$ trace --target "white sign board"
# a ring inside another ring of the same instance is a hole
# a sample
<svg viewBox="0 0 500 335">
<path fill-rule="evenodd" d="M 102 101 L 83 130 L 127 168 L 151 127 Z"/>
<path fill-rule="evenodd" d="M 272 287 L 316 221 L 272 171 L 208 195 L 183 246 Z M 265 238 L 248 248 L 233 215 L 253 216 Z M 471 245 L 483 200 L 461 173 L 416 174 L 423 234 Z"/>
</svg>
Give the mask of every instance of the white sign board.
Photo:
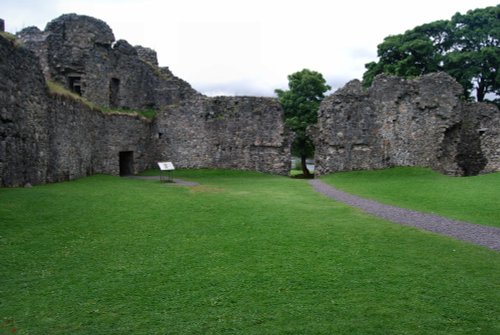
<svg viewBox="0 0 500 335">
<path fill-rule="evenodd" d="M 160 169 L 160 170 L 165 171 L 170 171 L 175 170 L 174 166 L 172 162 L 159 162 L 157 163 Z"/>
</svg>

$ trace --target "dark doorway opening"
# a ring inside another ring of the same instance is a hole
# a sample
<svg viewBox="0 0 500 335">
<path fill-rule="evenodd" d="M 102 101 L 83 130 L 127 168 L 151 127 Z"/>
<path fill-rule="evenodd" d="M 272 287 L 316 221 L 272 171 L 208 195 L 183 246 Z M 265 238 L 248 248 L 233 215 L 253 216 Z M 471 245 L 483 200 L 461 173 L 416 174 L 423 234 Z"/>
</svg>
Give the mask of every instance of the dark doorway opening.
<svg viewBox="0 0 500 335">
<path fill-rule="evenodd" d="M 133 170 L 133 151 L 122 151 L 124 152 L 119 152 L 119 160 L 120 172 L 120 176 L 124 176 L 133 175 L 134 171 Z"/>
<path fill-rule="evenodd" d="M 110 82 L 109 89 L 109 100 L 110 108 L 118 108 L 119 106 L 119 96 L 120 84 L 120 80 L 116 78 L 112 78 Z"/>
<path fill-rule="evenodd" d="M 77 76 L 69 76 L 68 79 L 68 84 L 70 91 L 71 91 L 81 96 L 82 95 L 81 82 L 81 77 Z"/>
<path fill-rule="evenodd" d="M 444 134 L 444 138 L 441 145 L 441 156 L 439 160 L 443 170 L 447 172 L 453 172 L 458 175 L 467 176 L 476 176 L 484 169 L 488 162 L 482 151 L 481 142 L 481 134 L 478 130 L 479 125 L 469 120 L 469 122 L 460 122 L 447 129 Z M 454 168 L 455 164 L 461 169 Z"/>
</svg>

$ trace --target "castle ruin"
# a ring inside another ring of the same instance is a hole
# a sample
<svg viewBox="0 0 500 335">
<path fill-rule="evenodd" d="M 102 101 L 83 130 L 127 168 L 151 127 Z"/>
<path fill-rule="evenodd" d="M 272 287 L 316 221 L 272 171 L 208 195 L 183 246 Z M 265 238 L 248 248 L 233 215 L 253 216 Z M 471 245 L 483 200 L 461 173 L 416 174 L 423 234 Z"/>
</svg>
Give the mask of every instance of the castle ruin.
<svg viewBox="0 0 500 335">
<path fill-rule="evenodd" d="M 111 28 L 99 19 L 68 13 L 50 22 L 43 31 L 35 27 L 26 28 L 17 34 L 17 41 L 0 37 L 0 186 L 17 186 L 69 180 L 97 173 L 121 175 L 133 174 L 156 166 L 157 161 L 170 160 L 179 168 L 233 168 L 287 175 L 290 167 L 290 147 L 293 136 L 284 125 L 282 108 L 276 99 L 257 97 L 207 97 L 192 89 L 188 83 L 174 76 L 167 67 L 159 67 L 155 51 L 141 46 L 132 46 L 124 40 L 115 41 Z M 425 166 L 453 175 L 471 175 L 500 170 L 500 114 L 494 105 L 462 102 L 459 98 L 462 89 L 452 78 L 444 74 L 434 74 L 411 80 L 379 76 L 369 90 L 363 89 L 358 81 L 354 81 L 324 100 L 318 113 L 318 124 L 310 129 L 316 146 L 315 173 L 320 175 L 336 171 L 383 168 L 393 166 Z M 157 116 L 151 120 L 125 113 L 104 113 L 102 109 L 123 110 L 155 110 Z M 80 100 L 50 90 L 50 83 L 56 83 L 84 99 Z"/>
<path fill-rule="evenodd" d="M 385 75 L 378 75 L 369 89 L 364 89 L 358 80 L 352 81 L 330 96 L 324 99 L 318 112 L 318 124 L 310 129 L 315 145 L 315 174 L 320 175 L 341 171 L 380 169 L 397 166 L 411 166 L 428 167 L 445 174 L 457 176 L 469 176 L 481 173 L 500 171 L 500 114 L 497 107 L 491 104 L 466 102 L 460 99 L 463 89 L 453 78 L 444 73 L 434 73 L 408 80 Z"/>
<path fill-rule="evenodd" d="M 154 50 L 138 46 L 134 47 L 124 40 L 115 41 L 112 31 L 103 21 L 90 17 L 67 13 L 49 23 L 44 31 L 32 26 L 23 30 L 16 35 L 22 42 L 23 48 L 0 36 L 0 103 L 0 186 L 16 186 L 68 180 L 97 173 L 117 175 L 133 174 L 148 168 L 156 167 L 156 162 L 164 160 L 173 161 L 177 168 L 236 168 L 285 175 L 289 172 L 291 134 L 285 129 L 282 108 L 275 99 L 255 97 L 225 97 L 209 98 L 197 92 L 186 82 L 176 77 L 165 67 L 159 67 Z M 153 109 L 158 116 L 151 120 L 123 113 L 102 113 L 101 108 L 132 110 Z M 67 96 L 49 92 L 46 82 L 55 82 L 85 99 L 87 104 Z"/>
</svg>

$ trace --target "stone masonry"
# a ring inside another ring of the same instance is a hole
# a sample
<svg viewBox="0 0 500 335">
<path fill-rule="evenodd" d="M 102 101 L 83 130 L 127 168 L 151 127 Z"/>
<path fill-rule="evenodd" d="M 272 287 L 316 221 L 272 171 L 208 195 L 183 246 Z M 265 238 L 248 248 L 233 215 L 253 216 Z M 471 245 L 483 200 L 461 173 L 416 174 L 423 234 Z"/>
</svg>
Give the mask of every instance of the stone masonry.
<svg viewBox="0 0 500 335">
<path fill-rule="evenodd" d="M 164 157 L 176 157 L 177 164 L 181 167 L 195 168 L 209 166 L 220 168 L 229 168 L 260 171 L 264 172 L 273 171 L 279 174 L 285 175 L 289 173 L 290 163 L 290 142 L 292 138 L 285 128 L 283 121 L 283 111 L 276 99 L 253 97 L 221 97 L 209 98 L 200 96 L 169 107 L 160 113 L 158 120 L 158 134 L 160 145 L 160 151 Z M 190 126 L 179 127 L 178 124 Z"/>
<path fill-rule="evenodd" d="M 66 14 L 48 23 L 44 32 L 35 27 L 27 27 L 17 34 L 27 48 L 33 51 L 39 56 L 46 79 L 56 82 L 101 107 L 132 109 L 157 109 L 195 95 L 199 95 L 188 83 L 176 77 L 165 67 L 159 67 L 154 50 L 140 46 L 134 47 L 124 40 L 116 41 L 112 30 L 105 22 L 91 17 L 73 14 Z"/>
<path fill-rule="evenodd" d="M 117 175 L 134 173 L 156 166 L 156 162 L 164 160 L 172 161 L 177 167 L 216 168 L 233 168 L 287 175 L 290 159 L 290 137 L 284 128 L 283 111 L 275 99 L 251 97 L 230 97 L 208 98 L 193 90 L 188 83 L 172 75 L 167 67 L 159 67 L 154 50 L 138 46 L 133 47 L 124 40 L 114 42 L 113 32 L 104 22 L 90 17 L 68 14 L 52 20 L 43 32 L 35 27 L 26 28 L 17 35 L 23 45 L 0 37 L 0 169 L 1 175 L 0 186 L 17 186 L 69 180 L 97 173 Z M 150 120 L 124 113 L 102 113 L 101 107 L 120 109 L 153 109 L 157 111 L 157 118 Z M 90 103 L 85 104 L 66 95 L 48 93 L 47 80 L 53 81 L 80 95 Z"/>
<path fill-rule="evenodd" d="M 45 80 L 35 55 L 24 48 L 15 46 L 14 43 L 0 37 L 0 58 L 5 61 L 0 62 L 0 156 L 0 186 L 20 186 L 28 183 L 35 184 L 68 180 L 96 173 L 120 174 L 119 152 L 134 152 L 130 163 L 131 174 L 151 166 L 157 156 L 151 135 L 152 123 L 138 117 L 120 114 L 105 114 L 98 110 L 93 109 L 71 98 L 49 94 L 47 90 Z"/>
<path fill-rule="evenodd" d="M 16 47 L 13 42 L 0 37 L 0 178 L 0 186 L 14 186 L 21 185 L 27 182 L 33 183 L 43 183 L 47 178 L 47 169 L 49 153 L 47 144 L 49 139 L 47 113 L 49 103 L 46 96 L 45 80 L 38 64 L 38 60 L 34 54 L 23 48 Z"/>
<path fill-rule="evenodd" d="M 179 168 L 232 168 L 287 175 L 290 165 L 290 148 L 292 136 L 284 125 L 283 111 L 276 99 L 256 97 L 207 97 L 197 92 L 186 82 L 176 77 L 165 67 L 159 67 L 155 51 L 141 46 L 132 46 L 124 40 L 115 41 L 111 28 L 101 20 L 68 13 L 50 22 L 43 31 L 35 27 L 26 28 L 17 35 L 18 40 L 0 38 L 0 186 L 17 186 L 69 180 L 97 173 L 120 175 L 132 174 L 155 166 L 158 161 L 171 161 Z M 315 173 L 321 175 L 331 172 L 404 166 L 428 167 L 452 175 L 472 175 L 500 170 L 500 113 L 495 105 L 464 102 L 459 97 L 463 90 L 458 83 L 446 74 L 436 73 L 409 80 L 381 75 L 376 78 L 371 88 L 363 89 L 360 82 L 355 80 L 324 100 L 318 112 L 318 123 L 309 129 L 316 146 Z M 158 115 L 152 120 L 118 112 L 104 113 L 104 109 L 154 109 Z M 66 94 L 50 92 L 47 81 L 52 81 L 81 96 L 87 104 Z"/>
<path fill-rule="evenodd" d="M 378 76 L 371 87 L 365 90 L 357 80 L 352 81 L 322 102 L 318 115 L 318 124 L 311 129 L 315 143 L 315 174 L 320 175 L 340 171 L 379 169 L 396 166 L 413 166 L 428 167 L 449 175 L 466 176 L 500 170 L 500 114 L 495 105 L 464 102 L 459 97 L 464 90 L 453 78 L 443 73 L 434 73 L 410 80 L 382 75 Z"/>
</svg>

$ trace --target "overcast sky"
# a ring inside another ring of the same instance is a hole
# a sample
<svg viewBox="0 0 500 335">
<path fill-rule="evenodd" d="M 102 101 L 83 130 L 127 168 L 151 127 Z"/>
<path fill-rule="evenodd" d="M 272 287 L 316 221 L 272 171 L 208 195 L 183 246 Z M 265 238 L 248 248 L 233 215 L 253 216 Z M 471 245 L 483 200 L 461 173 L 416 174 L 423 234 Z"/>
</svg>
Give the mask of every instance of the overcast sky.
<svg viewBox="0 0 500 335">
<path fill-rule="evenodd" d="M 174 74 L 189 82 L 197 90 L 208 95 L 247 95 L 274 96 L 274 88 L 287 88 L 287 75 L 305 68 L 321 72 L 332 87 L 337 89 L 353 78 L 361 79 L 365 69 L 363 64 L 376 60 L 376 47 L 387 36 L 401 33 L 418 25 L 442 19 L 450 19 L 454 13 L 496 5 L 498 0 L 421 0 L 417 1 L 361 0 L 336 1 L 317 0 L 95 0 L 2 0 L 0 16 L 5 22 L 7 31 L 14 33 L 28 26 L 36 26 L 43 30 L 48 22 L 65 13 L 88 15 L 104 20 L 112 28 L 116 39 L 124 39 L 133 45 L 140 45 L 156 49 L 160 66 L 168 66 Z"/>
</svg>

